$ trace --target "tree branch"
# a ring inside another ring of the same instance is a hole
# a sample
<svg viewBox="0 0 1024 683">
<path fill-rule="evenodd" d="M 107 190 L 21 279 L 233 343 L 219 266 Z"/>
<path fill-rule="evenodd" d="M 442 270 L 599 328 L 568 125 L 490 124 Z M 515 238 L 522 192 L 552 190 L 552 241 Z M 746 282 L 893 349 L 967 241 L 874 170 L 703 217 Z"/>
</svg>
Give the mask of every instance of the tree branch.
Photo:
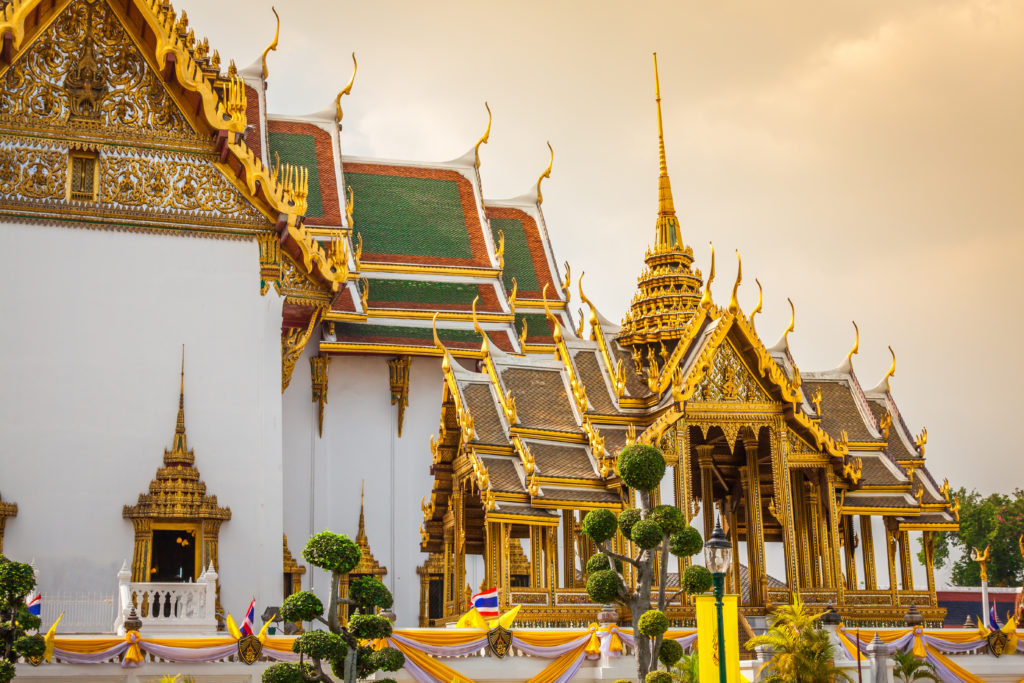
<svg viewBox="0 0 1024 683">
<path fill-rule="evenodd" d="M 603 552 L 611 558 L 617 559 L 622 562 L 631 564 L 636 567 L 639 567 L 638 560 L 635 560 L 625 555 L 612 551 L 608 545 L 608 541 L 606 541 L 599 546 Z M 614 566 L 611 567 L 614 571 Z"/>
<path fill-rule="evenodd" d="M 659 582 L 659 594 L 658 607 L 659 611 L 664 612 L 666 608 L 666 604 L 665 595 L 668 570 L 667 563 L 669 555 L 669 535 L 664 533 L 661 548 L 661 562 Z M 660 639 L 658 645 L 660 648 Z M 681 575 L 679 578 L 681 583 Z"/>
</svg>

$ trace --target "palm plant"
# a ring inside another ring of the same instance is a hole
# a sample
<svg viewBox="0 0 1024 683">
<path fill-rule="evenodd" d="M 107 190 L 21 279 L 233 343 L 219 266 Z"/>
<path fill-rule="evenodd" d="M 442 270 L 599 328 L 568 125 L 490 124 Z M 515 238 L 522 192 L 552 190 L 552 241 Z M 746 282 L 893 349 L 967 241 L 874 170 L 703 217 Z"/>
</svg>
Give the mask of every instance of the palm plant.
<svg viewBox="0 0 1024 683">
<path fill-rule="evenodd" d="M 917 657 L 911 652 L 898 652 L 893 654 L 894 668 L 893 672 L 896 680 L 909 683 L 913 681 L 933 681 L 937 683 L 941 680 L 931 664 L 924 659 Z"/>
<path fill-rule="evenodd" d="M 769 630 L 764 634 L 750 639 L 745 646 L 750 650 L 762 645 L 768 646 L 774 654 L 767 664 L 780 679 L 794 683 L 819 683 L 840 680 L 850 680 L 848 676 L 834 665 L 834 647 L 827 632 L 816 627 L 816 623 L 823 613 L 811 613 L 797 595 L 792 604 L 778 607 L 769 617 Z"/>
<path fill-rule="evenodd" d="M 673 679 L 681 683 L 699 683 L 699 660 L 696 654 L 682 656 L 675 666 L 672 672 Z"/>
</svg>

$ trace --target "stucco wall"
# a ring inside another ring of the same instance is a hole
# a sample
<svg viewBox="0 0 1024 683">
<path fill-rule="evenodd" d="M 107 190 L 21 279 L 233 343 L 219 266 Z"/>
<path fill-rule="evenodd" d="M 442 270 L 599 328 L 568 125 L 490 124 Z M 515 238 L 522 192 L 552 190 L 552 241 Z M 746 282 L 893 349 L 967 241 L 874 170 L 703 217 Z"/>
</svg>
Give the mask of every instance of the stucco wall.
<svg viewBox="0 0 1024 683">
<path fill-rule="evenodd" d="M 133 552 L 133 525 L 122 517 L 122 506 L 134 503 L 153 478 L 173 435 L 177 407 L 181 345 L 185 343 L 185 414 L 189 443 L 208 491 L 233 513 L 220 532 L 220 568 L 223 606 L 238 617 L 254 594 L 258 604 L 281 593 L 281 495 L 280 298 L 273 293 L 260 297 L 257 243 L 15 224 L 2 225 L 7 257 L 0 279 L 3 296 L 0 341 L 0 494 L 19 505 L 18 517 L 8 520 L 4 546 L 6 556 L 38 564 L 42 592 L 112 591 L 116 588 L 116 571 Z"/>
</svg>

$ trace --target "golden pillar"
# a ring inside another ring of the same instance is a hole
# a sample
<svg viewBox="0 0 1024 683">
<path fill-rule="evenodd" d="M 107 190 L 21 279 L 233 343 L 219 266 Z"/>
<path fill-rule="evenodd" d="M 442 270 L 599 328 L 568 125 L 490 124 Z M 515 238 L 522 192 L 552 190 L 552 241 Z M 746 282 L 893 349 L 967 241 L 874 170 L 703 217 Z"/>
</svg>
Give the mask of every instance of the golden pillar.
<svg viewBox="0 0 1024 683">
<path fill-rule="evenodd" d="M 929 604 L 933 607 L 937 607 L 937 597 L 935 589 L 934 572 L 934 532 L 923 531 L 923 543 L 925 555 L 925 564 L 929 597 Z"/>
<path fill-rule="evenodd" d="M 530 554 L 530 587 L 536 589 L 544 586 L 543 579 L 544 570 L 543 555 L 543 527 L 535 526 L 529 526 Z"/>
<path fill-rule="evenodd" d="M 863 561 L 866 590 L 877 590 L 877 582 L 875 558 L 873 539 L 872 520 L 870 516 L 860 515 L 861 539 L 861 545 Z"/>
<path fill-rule="evenodd" d="M 806 520 L 809 539 L 808 568 L 810 576 L 810 586 L 815 587 L 822 587 L 822 559 L 821 544 L 820 503 L 817 489 L 813 481 L 805 481 L 806 508 L 807 514 Z"/>
<path fill-rule="evenodd" d="M 572 588 L 576 586 L 575 547 L 575 538 L 574 534 L 575 526 L 575 511 L 568 509 L 564 509 L 562 515 L 562 530 L 563 534 L 562 538 L 563 560 L 563 587 Z"/>
<path fill-rule="evenodd" d="M 762 590 L 763 578 L 766 574 L 764 550 L 764 540 L 758 456 L 758 444 L 755 440 L 750 443 L 744 442 L 747 456 L 747 469 L 742 471 L 741 480 L 745 488 L 748 561 L 748 575 L 750 586 L 750 605 L 764 605 Z"/>
<path fill-rule="evenodd" d="M 802 584 L 799 567 L 800 552 L 796 532 L 796 521 L 797 511 L 795 502 L 793 481 L 788 464 L 788 446 L 785 435 L 786 433 L 781 418 L 777 418 L 773 428 L 771 440 L 772 452 L 772 473 L 775 484 L 773 500 L 782 529 L 786 559 L 786 576 L 787 584 L 791 591 L 799 591 Z"/>
<path fill-rule="evenodd" d="M 898 536 L 899 544 L 902 585 L 904 591 L 914 591 L 913 573 L 909 535 L 907 531 L 900 531 Z"/>
<path fill-rule="evenodd" d="M 698 463 L 701 475 L 701 499 L 704 522 L 704 539 L 710 538 L 714 525 L 713 494 L 713 458 L 712 454 L 713 444 L 702 444 L 695 447 L 698 455 Z"/>
<path fill-rule="evenodd" d="M 132 569 L 132 582 L 149 582 L 148 569 L 150 547 L 152 540 L 152 520 L 148 518 L 132 518 L 135 536 Z"/>
<path fill-rule="evenodd" d="M 558 586 L 558 561 L 557 538 L 557 527 L 545 527 L 546 542 L 547 570 L 547 585 L 551 592 L 551 605 L 555 604 L 554 600 L 555 590 Z"/>
<path fill-rule="evenodd" d="M 851 516 L 841 517 L 843 545 L 845 550 L 846 586 L 847 590 L 855 590 L 859 589 L 857 564 L 856 559 L 855 536 Z"/>
<path fill-rule="evenodd" d="M 890 528 L 887 523 L 886 533 L 887 547 L 887 553 L 890 587 L 890 592 L 892 596 L 892 602 L 893 606 L 898 606 L 897 595 L 898 586 L 897 581 L 896 558 L 898 541 L 897 540 L 898 533 Z"/>
</svg>

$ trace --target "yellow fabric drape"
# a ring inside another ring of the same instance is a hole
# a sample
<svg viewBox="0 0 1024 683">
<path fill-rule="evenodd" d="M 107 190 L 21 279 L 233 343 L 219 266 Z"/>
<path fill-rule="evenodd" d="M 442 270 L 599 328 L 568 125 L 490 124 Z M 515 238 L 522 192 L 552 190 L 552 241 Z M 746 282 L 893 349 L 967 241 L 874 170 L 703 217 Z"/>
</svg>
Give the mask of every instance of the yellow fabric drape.
<svg viewBox="0 0 1024 683">
<path fill-rule="evenodd" d="M 456 646 L 464 645 L 476 640 L 486 637 L 486 631 L 481 629 L 455 629 L 419 631 L 396 629 L 394 633 L 414 642 L 437 647 Z"/>
<path fill-rule="evenodd" d="M 273 637 L 268 637 L 264 643 L 264 648 L 270 650 L 292 652 L 292 645 L 296 637 L 281 637 L 275 636 Z"/>
<path fill-rule="evenodd" d="M 527 683 L 552 683 L 569 670 L 579 657 L 583 655 L 586 646 L 584 645 L 575 649 L 560 656 L 536 675 L 528 680 Z"/>
<path fill-rule="evenodd" d="M 139 631 L 128 631 L 124 637 L 124 641 L 131 643 L 124 656 L 124 661 L 132 663 L 142 663 L 145 659 L 139 646 L 140 636 Z"/>
<path fill-rule="evenodd" d="M 956 675 L 965 683 L 985 683 L 984 680 L 975 676 L 955 663 L 948 657 L 931 646 L 923 645 L 923 648 L 943 665 Z"/>
<path fill-rule="evenodd" d="M 390 644 L 402 652 L 404 656 L 414 664 L 438 680 L 448 683 L 475 683 L 473 680 L 448 667 L 433 657 L 406 646 L 396 640 L 389 640 Z"/>
<path fill-rule="evenodd" d="M 573 640 L 586 636 L 590 632 L 587 630 L 582 630 L 578 631 L 540 632 L 515 631 L 515 637 L 524 643 L 536 647 L 549 647 L 563 645 Z"/>
<path fill-rule="evenodd" d="M 64 638 L 54 638 L 54 648 L 78 654 L 94 654 L 107 650 L 116 646 L 125 641 L 125 637 L 109 637 L 105 638 L 76 639 Z"/>
</svg>

